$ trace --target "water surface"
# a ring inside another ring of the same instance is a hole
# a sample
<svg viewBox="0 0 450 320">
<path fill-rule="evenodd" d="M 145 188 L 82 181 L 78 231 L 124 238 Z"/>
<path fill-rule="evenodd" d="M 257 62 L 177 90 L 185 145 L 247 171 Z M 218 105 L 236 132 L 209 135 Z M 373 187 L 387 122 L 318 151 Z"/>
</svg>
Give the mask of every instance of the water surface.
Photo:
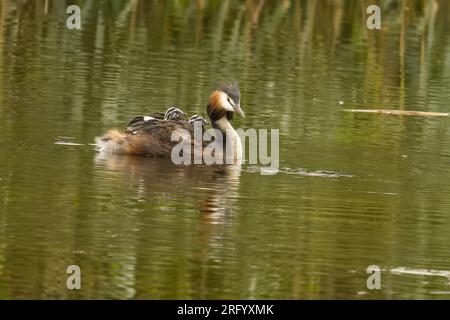
<svg viewBox="0 0 450 320">
<path fill-rule="evenodd" d="M 82 30 L 68 30 L 65 26 L 65 1 L 1 1 L 1 6 L 0 35 L 0 242 L 0 299 L 96 298 L 145 299 L 177 298 L 198 299 L 336 299 L 449 298 L 450 268 L 450 131 L 448 118 L 347 113 L 340 109 L 389 109 L 449 112 L 450 72 L 450 4 L 446 1 L 382 1 L 382 31 L 369 31 L 365 26 L 364 1 L 299 1 L 82 1 Z M 205 112 L 206 101 L 215 81 L 239 80 L 246 119 L 234 119 L 236 128 L 276 128 L 280 130 L 280 172 L 275 175 L 259 175 L 259 166 L 227 167 L 178 167 L 166 160 L 129 157 L 101 157 L 90 144 L 110 127 L 121 127 L 135 115 L 162 110 L 174 104 L 191 114 Z M 67 265 L 78 264 L 82 271 L 82 289 L 74 292 L 66 289 Z M 382 268 L 382 290 L 371 291 L 366 288 L 367 266 L 376 264 Z"/>
</svg>

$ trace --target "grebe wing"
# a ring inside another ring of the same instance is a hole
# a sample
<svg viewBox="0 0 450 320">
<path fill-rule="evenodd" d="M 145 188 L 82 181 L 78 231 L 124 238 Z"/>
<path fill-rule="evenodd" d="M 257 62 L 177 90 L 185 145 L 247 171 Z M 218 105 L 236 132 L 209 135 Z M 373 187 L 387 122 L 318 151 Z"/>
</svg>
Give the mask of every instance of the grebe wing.
<svg viewBox="0 0 450 320">
<path fill-rule="evenodd" d="M 149 121 L 155 119 L 159 120 L 163 120 L 164 118 L 164 113 L 160 112 L 155 112 L 144 116 L 144 115 L 137 116 L 130 120 L 127 125 L 127 129 L 126 131 L 131 133 L 137 131 Z"/>
<path fill-rule="evenodd" d="M 141 127 L 145 127 L 149 121 L 155 120 L 167 120 L 186 121 L 186 114 L 179 107 L 173 106 L 168 108 L 165 112 L 156 112 L 143 116 L 138 116 L 129 121 L 127 125 L 127 132 L 132 133 L 141 129 Z"/>
<path fill-rule="evenodd" d="M 139 119 L 133 122 L 131 127 L 132 131 L 121 132 L 118 130 L 110 130 L 103 136 L 96 139 L 96 144 L 100 151 L 109 152 L 119 154 L 129 154 L 153 156 L 162 156 L 171 157 L 173 147 L 182 141 L 190 141 L 190 144 L 193 148 L 197 143 L 201 144 L 201 147 L 205 147 L 209 143 L 202 140 L 198 142 L 195 140 L 194 129 L 194 123 L 190 123 L 186 121 L 150 119 Z"/>
<path fill-rule="evenodd" d="M 183 139 L 189 139 L 192 146 L 195 144 L 194 135 L 194 126 L 186 121 L 164 120 L 159 120 L 156 119 L 147 121 L 140 126 L 136 131 L 127 134 L 129 137 L 129 141 L 134 141 L 133 145 L 136 147 L 132 153 L 143 153 L 151 155 L 161 155 L 170 156 L 173 147 L 179 143 Z"/>
</svg>

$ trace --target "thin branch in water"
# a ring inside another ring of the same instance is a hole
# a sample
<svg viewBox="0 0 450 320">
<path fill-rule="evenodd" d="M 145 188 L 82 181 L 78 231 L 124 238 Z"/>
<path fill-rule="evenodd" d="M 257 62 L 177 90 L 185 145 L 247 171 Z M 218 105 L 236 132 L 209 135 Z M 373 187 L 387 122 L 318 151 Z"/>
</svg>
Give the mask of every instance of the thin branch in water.
<svg viewBox="0 0 450 320">
<path fill-rule="evenodd" d="M 360 113 L 376 113 L 392 115 L 405 115 L 424 116 L 445 117 L 449 117 L 449 113 L 431 112 L 415 111 L 399 110 L 377 109 L 343 109 L 341 110 L 345 112 Z"/>
</svg>

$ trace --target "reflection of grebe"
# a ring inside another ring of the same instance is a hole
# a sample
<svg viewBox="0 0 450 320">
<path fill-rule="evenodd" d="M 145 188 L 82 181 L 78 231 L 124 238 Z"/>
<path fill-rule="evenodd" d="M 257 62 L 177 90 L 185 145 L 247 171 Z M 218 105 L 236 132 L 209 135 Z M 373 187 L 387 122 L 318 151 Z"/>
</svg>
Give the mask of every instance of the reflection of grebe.
<svg viewBox="0 0 450 320">
<path fill-rule="evenodd" d="M 194 137 L 194 123 L 200 121 L 203 128 L 207 122 L 199 116 L 193 116 L 188 119 L 180 109 L 172 107 L 168 109 L 165 113 L 154 113 L 147 116 L 142 116 L 136 117 L 129 122 L 125 133 L 115 129 L 109 131 L 103 136 L 96 139 L 96 144 L 100 151 L 117 154 L 122 154 L 167 157 L 171 156 L 172 148 L 179 142 L 175 141 L 171 141 L 173 133 L 178 129 L 183 129 L 189 131 Z M 207 108 L 207 113 L 213 127 L 219 130 L 225 135 L 231 135 L 230 140 L 228 136 L 224 143 L 232 143 L 238 158 L 242 155 L 241 142 L 239 136 L 232 126 L 230 122 L 235 112 L 244 117 L 244 114 L 240 106 L 240 91 L 236 84 L 229 84 L 217 88 L 211 95 L 208 101 Z M 207 144 L 202 142 L 202 147 L 205 148 Z M 195 141 L 192 139 L 190 144 L 194 145 Z"/>
<path fill-rule="evenodd" d="M 192 166 L 178 166 L 165 159 L 117 155 L 109 155 L 102 153 L 98 153 L 95 159 L 96 164 L 105 168 L 108 175 L 113 174 L 121 179 L 117 181 L 125 181 L 128 186 L 132 186 L 136 193 L 134 198 L 140 201 L 151 201 L 152 194 L 158 195 L 158 198 L 172 199 L 186 196 L 190 202 L 194 202 L 202 214 L 202 220 L 206 223 L 223 223 L 227 213 L 230 213 L 238 196 L 238 191 L 240 180 L 241 169 L 239 165 Z"/>
<path fill-rule="evenodd" d="M 135 236 L 126 236 L 127 241 L 136 241 L 133 249 L 134 242 L 127 243 L 125 254 L 129 261 L 133 261 L 134 279 L 140 279 L 141 274 L 148 271 L 154 261 L 159 260 L 161 264 L 167 263 L 175 250 L 188 250 L 189 264 L 195 266 L 192 274 L 195 281 L 200 283 L 201 296 L 204 296 L 208 279 L 210 277 L 209 262 L 217 257 L 221 259 L 222 249 L 230 245 L 223 239 L 223 233 L 233 227 L 236 216 L 235 207 L 238 199 L 240 180 L 240 165 L 190 166 L 176 165 L 164 158 L 153 158 L 97 153 L 95 159 L 96 169 L 96 183 L 109 184 L 107 188 L 99 184 L 99 189 L 105 190 L 109 193 L 117 187 L 115 194 L 120 194 L 130 201 L 144 204 L 131 208 L 136 219 Z M 168 266 L 170 270 L 178 268 L 177 264 Z M 155 243 L 160 244 L 156 248 L 148 246 Z M 147 256 L 159 258 L 149 260 Z M 161 226 L 168 227 L 161 230 Z M 172 239 L 175 231 L 176 237 Z M 193 245 L 191 251 L 190 241 Z"/>
</svg>

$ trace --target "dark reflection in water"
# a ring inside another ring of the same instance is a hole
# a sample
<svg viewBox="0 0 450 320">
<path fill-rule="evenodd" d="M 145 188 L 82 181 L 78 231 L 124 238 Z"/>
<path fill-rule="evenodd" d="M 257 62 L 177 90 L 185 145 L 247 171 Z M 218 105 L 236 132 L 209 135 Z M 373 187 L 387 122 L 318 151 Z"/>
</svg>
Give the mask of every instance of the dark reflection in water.
<svg viewBox="0 0 450 320">
<path fill-rule="evenodd" d="M 98 153 L 96 157 L 96 165 L 107 170 L 109 175 L 116 171 L 120 176 L 120 180 L 125 179 L 136 191 L 135 199 L 140 202 L 154 201 L 163 200 L 162 205 L 173 201 L 172 196 L 182 190 L 186 190 L 185 199 L 198 201 L 198 208 L 204 220 L 213 223 L 224 223 L 220 220 L 231 214 L 231 209 L 238 195 L 238 191 L 241 169 L 240 165 L 223 165 L 207 166 L 201 165 L 181 166 L 172 164 L 170 159 L 134 157 Z"/>
<path fill-rule="evenodd" d="M 103 188 L 111 189 L 120 181 L 125 181 L 128 188 L 126 199 L 133 199 L 144 206 L 153 210 L 138 211 L 137 218 L 141 227 L 136 228 L 136 245 L 139 251 L 148 253 L 141 257 L 145 262 L 138 263 L 136 276 L 151 277 L 152 289 L 137 287 L 136 296 L 151 298 L 150 291 L 158 296 L 171 297 L 165 293 L 168 287 L 177 286 L 176 279 L 161 277 L 152 268 L 161 269 L 160 263 L 169 269 L 173 267 L 171 260 L 165 262 L 167 252 L 173 252 L 172 244 L 175 239 L 181 240 L 181 248 L 176 248 L 175 261 L 188 259 L 184 263 L 193 273 L 191 277 L 198 289 L 194 291 L 204 297 L 207 293 L 206 283 L 209 277 L 207 272 L 209 261 L 224 259 L 215 252 L 225 246 L 223 235 L 234 222 L 234 208 L 238 195 L 241 168 L 237 166 L 176 166 L 164 159 L 150 159 L 134 157 L 112 156 L 104 157 L 100 154 L 96 158 L 96 163 L 101 169 L 100 174 L 105 175 L 101 180 Z M 198 248 L 193 249 L 184 246 L 193 241 Z M 220 274 L 211 271 L 211 276 L 220 278 Z M 186 257 L 186 249 L 192 252 Z M 182 272 L 177 268 L 171 272 Z M 135 284 L 129 284 L 133 290 Z"/>
<path fill-rule="evenodd" d="M 376 108 L 447 112 L 450 87 L 450 2 L 442 0 L 419 1 L 405 0 L 382 1 L 382 31 L 368 31 L 365 24 L 366 1 L 268 0 L 180 1 L 85 1 L 82 5 L 82 31 L 65 28 L 67 2 L 50 0 L 22 1 L 2 0 L 0 14 L 0 258 L 0 298 L 146 298 L 274 298 L 297 299 L 326 298 L 448 298 L 450 262 L 450 191 L 449 182 L 450 137 L 448 119 L 345 113 L 340 109 Z M 280 171 L 277 175 L 260 176 L 258 164 L 235 167 L 177 167 L 166 160 L 101 156 L 90 144 L 109 127 L 120 126 L 137 114 L 164 110 L 168 105 L 179 105 L 190 114 L 202 114 L 214 81 L 239 80 L 246 118 L 233 121 L 237 128 L 278 128 L 280 132 Z M 66 268 L 75 263 L 82 269 L 82 290 L 66 290 Z M 366 267 L 375 264 L 382 268 L 382 291 L 368 291 Z"/>
</svg>

